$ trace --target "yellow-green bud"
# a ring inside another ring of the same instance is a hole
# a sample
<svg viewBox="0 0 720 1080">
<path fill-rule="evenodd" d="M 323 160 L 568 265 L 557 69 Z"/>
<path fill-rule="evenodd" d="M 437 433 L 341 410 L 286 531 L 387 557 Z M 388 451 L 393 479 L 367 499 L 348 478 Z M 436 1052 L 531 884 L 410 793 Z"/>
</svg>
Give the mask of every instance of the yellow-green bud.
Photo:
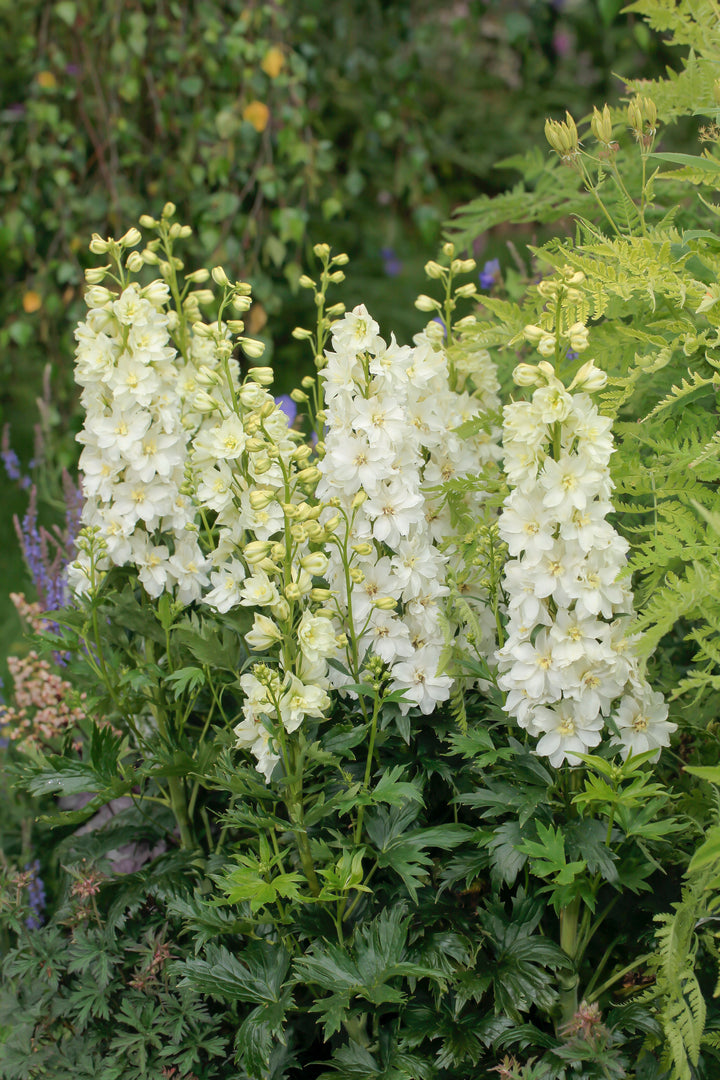
<svg viewBox="0 0 720 1080">
<path fill-rule="evenodd" d="M 313 289 L 316 283 L 309 276 L 304 274 L 298 279 L 298 283 L 301 288 L 309 289 Z"/>
<path fill-rule="evenodd" d="M 318 603 L 325 603 L 332 599 L 332 591 L 329 589 L 317 587 L 312 589 L 309 594 L 311 600 Z"/>
<path fill-rule="evenodd" d="M 580 368 L 571 384 L 570 389 L 576 389 L 581 392 L 593 392 L 603 388 L 607 383 L 607 374 L 600 369 L 594 366 L 593 360 L 589 360 Z"/>
<path fill-rule="evenodd" d="M 354 496 L 351 503 L 352 510 L 358 509 L 367 500 L 368 496 L 366 492 L 361 489 Z"/>
<path fill-rule="evenodd" d="M 243 296 L 237 294 L 233 296 L 232 302 L 232 306 L 234 310 L 240 313 L 244 313 L 248 311 L 252 305 L 253 301 L 251 296 Z"/>
<path fill-rule="evenodd" d="M 169 201 L 165 203 L 162 212 L 162 217 L 166 218 L 170 217 L 174 215 L 176 211 L 176 206 L 173 202 Z"/>
<path fill-rule="evenodd" d="M 266 489 L 256 489 L 251 491 L 248 497 L 251 507 L 257 511 L 264 509 L 274 501 L 275 495 L 273 491 Z"/>
<path fill-rule="evenodd" d="M 349 262 L 349 256 L 345 253 L 340 253 L 332 257 L 331 263 L 335 264 L 340 266 L 345 265 Z"/>
<path fill-rule="evenodd" d="M 227 287 L 230 286 L 230 281 L 223 267 L 219 265 L 212 268 L 211 275 L 216 284 Z"/>
<path fill-rule="evenodd" d="M 298 327 L 294 328 L 291 335 L 294 339 L 299 340 L 309 340 L 313 336 L 311 331 L 302 327 Z"/>
<path fill-rule="evenodd" d="M 248 378 L 262 386 L 270 386 L 274 380 L 274 373 L 272 368 L 267 366 L 253 366 L 248 373 Z"/>
<path fill-rule="evenodd" d="M 337 302 L 326 309 L 327 316 L 331 319 L 336 319 L 344 314 L 346 309 L 344 302 Z"/>
<path fill-rule="evenodd" d="M 289 396 L 295 403 L 302 404 L 307 403 L 309 399 L 308 395 L 302 390 L 295 388 L 291 392 Z"/>
<path fill-rule="evenodd" d="M 523 329 L 523 335 L 528 342 L 532 344 L 537 344 L 546 333 L 547 332 L 540 327 L 533 324 L 527 324 Z"/>
<path fill-rule="evenodd" d="M 328 258 L 330 254 L 330 246 L 326 243 L 316 243 L 313 247 L 313 251 L 316 256 L 321 259 Z"/>
<path fill-rule="evenodd" d="M 243 555 L 246 561 L 251 565 L 255 565 L 268 556 L 272 546 L 269 541 L 259 540 L 255 540 L 247 544 L 243 549 Z"/>
<path fill-rule="evenodd" d="M 597 141 L 607 147 L 613 142 L 612 123 L 609 108 L 606 103 L 601 113 L 595 106 L 593 109 L 593 115 L 591 121 L 591 130 Z"/>
<path fill-rule="evenodd" d="M 333 272 L 329 275 L 329 281 L 336 284 L 342 283 L 345 279 L 345 275 L 342 270 L 338 270 Z"/>
<path fill-rule="evenodd" d="M 295 602 L 302 598 L 302 592 L 296 583 L 292 582 L 285 587 L 285 595 L 288 601 Z"/>
<path fill-rule="evenodd" d="M 441 310 L 441 304 L 437 301 L 425 294 L 420 294 L 415 301 L 414 306 L 419 310 L 424 312 L 437 311 Z"/>
<path fill-rule="evenodd" d="M 539 353 L 543 356 L 550 356 L 555 352 L 556 344 L 556 340 L 554 335 L 546 333 L 541 338 L 536 347 Z"/>
<path fill-rule="evenodd" d="M 160 260 L 158 254 L 148 247 L 147 246 L 141 253 L 144 263 L 148 265 L 158 265 Z"/>
<path fill-rule="evenodd" d="M 363 581 L 365 576 L 363 572 L 357 567 L 351 567 L 349 570 L 349 575 L 351 579 L 354 583 L 359 584 Z"/>
<path fill-rule="evenodd" d="M 372 600 L 372 606 L 377 609 L 387 611 L 394 610 L 397 605 L 397 600 L 391 597 L 380 597 Z"/>
<path fill-rule="evenodd" d="M 448 271 L 438 263 L 432 260 L 430 260 L 425 264 L 424 269 L 426 276 L 433 280 L 441 279 Z"/>
<path fill-rule="evenodd" d="M 325 530 L 314 520 L 308 520 L 305 524 L 305 529 L 309 540 L 319 542 L 325 538 Z"/>
<path fill-rule="evenodd" d="M 169 230 L 169 237 L 172 239 L 177 239 L 181 237 L 182 231 L 182 225 L 178 222 L 174 222 L 171 226 Z"/>
<path fill-rule="evenodd" d="M 256 339 L 244 338 L 240 338 L 239 342 L 245 354 L 251 359 L 257 359 L 261 357 L 265 351 L 265 343 Z M 268 383 L 263 385 L 270 385 Z"/>
<path fill-rule="evenodd" d="M 476 294 L 476 286 L 471 282 L 462 285 L 455 290 L 456 297 L 465 298 L 473 298 Z"/>
<path fill-rule="evenodd" d="M 140 215 L 139 222 L 140 226 L 144 228 L 152 229 L 156 227 L 158 223 L 152 216 L 147 214 Z"/>
<path fill-rule="evenodd" d="M 92 235 L 92 237 L 89 246 L 89 250 L 94 254 L 105 254 L 109 249 L 112 241 L 108 240 L 104 240 L 96 233 Z"/>
<path fill-rule="evenodd" d="M 105 266 L 94 268 L 87 268 L 84 273 L 86 282 L 90 285 L 97 285 L 101 284 L 105 277 L 107 272 L 111 269 L 111 265 L 109 264 Z"/>
<path fill-rule="evenodd" d="M 233 335 L 241 334 L 245 328 L 245 324 L 243 320 L 228 319 L 226 324 L 228 328 Z"/>
<path fill-rule="evenodd" d="M 515 384 L 519 386 L 539 386 L 544 385 L 545 381 L 539 372 L 537 366 L 524 363 L 520 363 L 514 369 L 512 375 Z"/>
<path fill-rule="evenodd" d="M 315 466 L 310 466 L 301 470 L 297 474 L 297 478 L 300 483 L 307 484 L 318 482 L 321 475 L 320 470 Z"/>
<path fill-rule="evenodd" d="M 131 252 L 126 261 L 126 267 L 133 273 L 138 273 L 142 268 L 144 264 L 144 261 L 141 253 L 136 251 Z"/>
<path fill-rule="evenodd" d="M 263 451 L 265 447 L 265 442 L 260 438 L 252 436 L 246 439 L 245 447 L 248 452 L 253 454 L 257 454 Z M 255 461 L 252 466 L 255 467 Z"/>
<path fill-rule="evenodd" d="M 579 154 L 579 140 L 576 125 L 571 115 L 567 111 L 565 122 L 554 121 L 550 119 L 546 120 L 545 129 L 546 138 L 552 148 L 561 158 L 564 163 L 571 163 Z"/>
<path fill-rule="evenodd" d="M 442 251 L 445 256 L 451 259 L 454 257 L 455 249 L 455 245 L 451 242 L 445 242 L 442 247 Z"/>
<path fill-rule="evenodd" d="M 352 550 L 361 557 L 369 557 L 373 552 L 373 545 L 367 542 L 363 542 L 352 545 Z"/>
<path fill-rule="evenodd" d="M 309 573 L 316 576 L 322 576 L 326 571 L 328 564 L 328 558 L 324 553 L 317 551 L 304 556 L 300 560 L 301 567 Z"/>
</svg>

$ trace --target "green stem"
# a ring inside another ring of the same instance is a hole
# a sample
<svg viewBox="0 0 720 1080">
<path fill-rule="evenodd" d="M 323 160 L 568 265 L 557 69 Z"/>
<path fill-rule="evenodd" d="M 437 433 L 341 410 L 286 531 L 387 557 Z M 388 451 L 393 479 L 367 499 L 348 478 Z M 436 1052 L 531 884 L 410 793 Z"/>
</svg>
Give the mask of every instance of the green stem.
<svg viewBox="0 0 720 1080">
<path fill-rule="evenodd" d="M 378 691 L 375 697 L 371 724 L 370 737 L 363 786 L 361 794 L 365 795 L 369 786 L 377 728 L 379 712 L 382 699 Z M 354 841 L 357 846 L 360 843 L 365 805 L 362 802 L 359 807 L 354 836 Z"/>
<path fill-rule="evenodd" d="M 560 911 L 560 946 L 573 964 L 572 973 L 561 972 L 559 978 L 560 992 L 559 996 L 560 1014 L 559 1028 L 563 1027 L 569 1023 L 577 1011 L 578 1005 L 578 976 L 576 968 L 576 960 L 578 939 L 578 921 L 580 906 L 580 897 L 576 897 L 569 905 Z"/>
<path fill-rule="evenodd" d="M 590 1004 L 595 1001 L 608 989 L 616 982 L 630 972 L 637 969 L 640 965 L 651 958 L 655 954 L 651 953 L 647 953 L 635 959 L 617 972 L 607 980 L 596 990 L 591 994 L 586 996 L 586 1001 Z"/>
</svg>

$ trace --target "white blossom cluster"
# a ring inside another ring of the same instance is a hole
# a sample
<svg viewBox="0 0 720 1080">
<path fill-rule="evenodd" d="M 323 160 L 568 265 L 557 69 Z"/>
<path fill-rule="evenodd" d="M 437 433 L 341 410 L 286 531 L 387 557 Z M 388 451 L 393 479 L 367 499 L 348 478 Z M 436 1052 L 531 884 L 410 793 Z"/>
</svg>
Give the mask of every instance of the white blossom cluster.
<svg viewBox="0 0 720 1080">
<path fill-rule="evenodd" d="M 80 466 L 85 503 L 82 518 L 84 525 L 94 527 L 104 542 L 105 555 L 97 569 L 132 563 L 138 567 L 140 580 L 151 597 L 174 588 L 178 599 L 185 604 L 198 598 L 207 581 L 207 563 L 198 543 L 194 525 L 195 507 L 181 491 L 186 461 L 188 434 L 183 419 L 183 407 L 176 352 L 170 341 L 169 320 L 165 307 L 170 295 L 167 284 L 157 280 L 143 289 L 133 282 L 117 297 L 101 286 L 87 290 L 88 316 L 77 328 L 76 380 L 83 388 L 81 399 L 87 417 L 78 439 L 83 445 Z M 89 588 L 89 559 L 82 551 L 68 573 L 71 587 L 80 594 Z"/>
<path fill-rule="evenodd" d="M 428 334 L 417 336 L 413 347 L 388 344 L 380 337 L 377 324 L 361 305 L 332 327 L 332 344 L 323 373 L 327 430 L 317 495 L 339 509 L 346 524 L 329 556 L 327 577 L 358 650 L 357 662 L 360 666 L 370 651 L 388 665 L 392 689 L 405 691 L 404 712 L 414 705 L 427 715 L 450 694 L 452 679 L 438 670 L 448 632 L 443 614 L 448 556 L 440 552 L 438 544 L 452 532 L 449 512 L 439 499 L 430 499 L 424 489 L 477 469 L 478 450 L 453 433 L 453 429 L 476 414 L 481 405 L 469 396 L 449 390 L 446 354 Z"/>
<path fill-rule="evenodd" d="M 236 368 L 226 365 L 223 378 L 202 366 L 199 375 L 206 388 L 195 395 L 194 405 L 203 410 L 203 421 L 190 446 L 189 469 L 197 504 L 213 516 L 213 547 L 208 553 L 209 588 L 200 601 L 222 614 L 240 606 L 254 610 L 254 624 L 246 639 L 251 648 L 277 659 L 277 668 L 259 660 L 238 680 L 244 693 L 243 720 L 234 728 L 237 747 L 249 749 L 267 780 L 280 759 L 284 735 L 296 731 L 306 717 L 322 717 L 330 705 L 327 660 L 337 652 L 336 630 L 330 613 L 319 608 L 313 579 L 322 576 L 328 562 L 323 553 L 310 547 L 324 538 L 324 531 L 317 521 L 320 511 L 306 502 L 305 491 L 318 476 L 307 462 L 311 451 L 289 427 L 286 415 L 262 383 L 270 383 L 273 374 L 266 368 L 254 368 L 243 385 L 238 384 Z"/>
<path fill-rule="evenodd" d="M 497 685 L 507 693 L 505 708 L 537 741 L 537 753 L 548 757 L 552 765 L 574 764 L 601 741 L 603 729 L 611 716 L 617 731 L 611 740 L 621 746 L 624 755 L 664 747 L 676 726 L 666 721 L 668 711 L 661 695 L 650 690 L 623 626 L 632 610 L 632 596 L 626 580 L 621 578 L 628 546 L 607 520 L 612 486 L 608 465 L 613 449 L 611 421 L 601 415 L 586 391 L 603 385 L 604 375 L 589 362 L 579 372 L 569 393 L 546 360 L 534 368 L 521 364 L 515 380 L 536 385 L 531 401 L 511 403 L 504 408 L 504 466 L 511 492 L 504 504 L 498 527 L 510 554 L 503 574 L 509 615 L 505 645 L 496 653 L 501 674 Z"/>
</svg>

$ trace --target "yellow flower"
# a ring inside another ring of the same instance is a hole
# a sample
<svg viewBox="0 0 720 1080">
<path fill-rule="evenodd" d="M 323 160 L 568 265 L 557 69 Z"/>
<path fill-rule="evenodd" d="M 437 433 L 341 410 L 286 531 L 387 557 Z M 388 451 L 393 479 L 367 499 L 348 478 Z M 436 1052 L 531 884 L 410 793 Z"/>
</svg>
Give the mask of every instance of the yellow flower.
<svg viewBox="0 0 720 1080">
<path fill-rule="evenodd" d="M 33 313 L 39 310 L 42 305 L 42 300 L 40 296 L 37 292 L 31 290 L 24 293 L 22 300 L 23 309 L 25 313 Z"/>
<path fill-rule="evenodd" d="M 273 79 L 277 77 L 282 69 L 285 61 L 282 50 L 276 46 L 272 46 L 265 55 L 261 63 L 261 68 L 269 77 Z"/>
<path fill-rule="evenodd" d="M 251 124 L 259 134 L 266 129 L 270 114 L 268 106 L 259 100 L 253 100 L 243 109 L 243 119 Z"/>
<path fill-rule="evenodd" d="M 43 70 L 37 74 L 36 78 L 39 85 L 45 89 L 54 89 L 57 85 L 57 81 L 55 75 L 50 70 Z"/>
</svg>

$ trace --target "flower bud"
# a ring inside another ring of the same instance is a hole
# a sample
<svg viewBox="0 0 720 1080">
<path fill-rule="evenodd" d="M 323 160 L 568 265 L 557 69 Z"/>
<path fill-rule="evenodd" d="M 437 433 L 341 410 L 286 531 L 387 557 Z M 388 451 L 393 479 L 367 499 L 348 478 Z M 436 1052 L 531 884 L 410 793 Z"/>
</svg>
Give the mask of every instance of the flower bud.
<svg viewBox="0 0 720 1080">
<path fill-rule="evenodd" d="M 527 324 L 522 331 L 523 335 L 528 342 L 536 345 L 547 332 L 540 327 L 533 324 Z"/>
<path fill-rule="evenodd" d="M 239 338 L 239 342 L 245 354 L 251 359 L 257 359 L 261 357 L 265 351 L 265 343 L 256 339 L 244 338 Z M 273 370 L 266 368 L 262 370 Z M 268 382 L 263 385 L 269 385 Z"/>
<path fill-rule="evenodd" d="M 305 484 L 309 484 L 316 483 L 319 479 L 321 475 L 320 470 L 315 466 L 310 466 L 301 470 L 297 474 L 297 478 L 300 483 Z"/>
<path fill-rule="evenodd" d="M 477 295 L 477 291 L 473 282 L 469 282 L 459 287 L 455 291 L 455 296 L 462 298 L 471 298 Z"/>
<path fill-rule="evenodd" d="M 596 367 L 593 360 L 589 360 L 581 366 L 571 384 L 569 389 L 576 389 L 581 392 L 593 392 L 603 388 L 607 383 L 607 374 L 602 370 Z"/>
<path fill-rule="evenodd" d="M 538 352 L 543 356 L 550 356 L 554 354 L 556 346 L 556 338 L 551 334 L 545 334 L 540 340 L 537 345 Z"/>
<path fill-rule="evenodd" d="M 354 583 L 359 584 L 364 580 L 364 573 L 357 567 L 351 567 L 349 570 L 349 575 L 351 579 Z"/>
<path fill-rule="evenodd" d="M 203 413 L 209 413 L 214 411 L 219 408 L 218 403 L 206 391 L 201 389 L 194 394 L 192 400 L 192 406 L 194 410 Z"/>
<path fill-rule="evenodd" d="M 165 203 L 162 212 L 162 217 L 167 218 L 171 217 L 175 214 L 176 210 L 176 206 L 173 202 L 169 201 Z"/>
<path fill-rule="evenodd" d="M 247 544 L 243 549 L 243 555 L 248 564 L 255 565 L 259 563 L 262 559 L 266 558 L 272 546 L 269 541 L 255 540 Z"/>
<path fill-rule="evenodd" d="M 349 261 L 349 257 L 345 252 L 339 253 L 332 258 L 331 263 L 340 266 L 346 265 Z"/>
<path fill-rule="evenodd" d="M 426 276 L 433 280 L 441 279 L 447 272 L 446 269 L 436 262 L 431 260 L 425 264 L 424 269 Z"/>
<path fill-rule="evenodd" d="M 316 243 L 313 247 L 313 251 L 316 256 L 321 259 L 325 259 L 329 257 L 330 253 L 330 246 L 326 243 Z"/>
<path fill-rule="evenodd" d="M 111 265 L 109 264 L 105 266 L 94 268 L 87 268 L 84 273 L 86 282 L 90 285 L 97 285 L 101 284 L 105 277 L 107 272 L 111 269 Z"/>
<path fill-rule="evenodd" d="M 290 615 L 290 608 L 288 602 L 284 597 L 280 597 L 277 602 L 271 605 L 271 610 L 274 616 L 281 621 L 286 622 Z"/>
<path fill-rule="evenodd" d="M 144 248 L 141 254 L 143 261 L 146 265 L 158 265 L 160 260 L 156 252 L 149 248 Z"/>
<path fill-rule="evenodd" d="M 374 549 L 372 544 L 367 542 L 363 542 L 352 545 L 352 550 L 361 557 L 367 557 L 371 555 Z"/>
<path fill-rule="evenodd" d="M 333 594 L 330 589 L 316 587 L 310 590 L 309 596 L 312 601 L 319 603 L 325 603 L 332 599 Z"/>
<path fill-rule="evenodd" d="M 283 562 L 285 558 L 286 552 L 285 544 L 280 541 L 271 542 L 270 555 L 272 559 L 279 563 Z"/>
<path fill-rule="evenodd" d="M 229 331 L 234 335 L 241 334 L 245 328 L 245 324 L 243 320 L 227 319 L 226 325 Z"/>
<path fill-rule="evenodd" d="M 326 309 L 326 313 L 329 318 L 334 319 L 341 317 L 345 312 L 346 308 L 344 302 L 337 302 Z"/>
<path fill-rule="evenodd" d="M 589 341 L 589 333 L 587 328 L 582 322 L 577 322 L 570 326 L 567 332 L 570 347 L 573 351 L 580 352 L 584 351 L 588 347 Z"/>
<path fill-rule="evenodd" d="M 211 275 L 216 284 L 226 287 L 230 286 L 230 281 L 223 267 L 218 265 L 212 268 Z"/>
<path fill-rule="evenodd" d="M 304 556 L 300 560 L 301 567 L 309 573 L 315 576 L 322 576 L 326 571 L 328 564 L 328 558 L 324 553 L 317 551 Z"/>
<path fill-rule="evenodd" d="M 420 294 L 415 301 L 414 306 L 419 310 L 424 312 L 437 311 L 441 310 L 441 304 L 437 301 L 425 294 Z"/>
<path fill-rule="evenodd" d="M 284 592 L 288 601 L 295 602 L 301 599 L 303 594 L 298 585 L 291 581 L 285 588 Z"/>
<path fill-rule="evenodd" d="M 307 340 L 311 339 L 313 335 L 311 331 L 302 327 L 296 327 L 292 332 L 292 337 L 296 340 Z"/>
<path fill-rule="evenodd" d="M 351 506 L 353 510 L 358 509 L 366 501 L 368 497 L 367 493 L 363 490 L 357 491 L 352 500 Z"/>
<path fill-rule="evenodd" d="M 141 253 L 136 251 L 131 252 L 126 261 L 126 267 L 133 273 L 138 273 L 142 268 L 144 264 L 144 261 Z"/>
<path fill-rule="evenodd" d="M 272 367 L 262 366 L 253 366 L 248 373 L 248 378 L 264 387 L 271 385 L 274 379 L 274 373 Z"/>
<path fill-rule="evenodd" d="M 307 275 L 301 275 L 298 281 L 299 287 L 307 289 L 311 289 L 315 288 L 315 282 Z"/>
<path fill-rule="evenodd" d="M 536 365 L 532 365 L 525 363 L 520 363 L 514 369 L 512 375 L 514 383 L 519 386 L 537 386 L 544 385 L 545 381 L 538 369 Z"/>
<path fill-rule="evenodd" d="M 337 270 L 329 275 L 329 281 L 335 284 L 339 284 L 346 280 L 345 275 L 342 270 Z"/>
<path fill-rule="evenodd" d="M 593 109 L 593 115 L 591 121 L 591 130 L 597 141 L 602 144 L 607 148 L 613 143 L 612 128 L 612 123 L 609 108 L 605 103 L 602 113 L 595 106 Z"/>
<path fill-rule="evenodd" d="M 309 398 L 307 394 L 303 391 L 295 387 L 290 393 L 291 400 L 298 404 L 303 404 L 308 402 Z"/>
<path fill-rule="evenodd" d="M 455 249 L 455 245 L 451 242 L 445 242 L 442 247 L 442 251 L 445 256 L 451 259 L 454 257 Z"/>
<path fill-rule="evenodd" d="M 243 296 L 237 294 L 233 296 L 232 302 L 232 306 L 234 310 L 240 313 L 245 313 L 251 308 L 253 301 L 251 296 Z"/>
<path fill-rule="evenodd" d="M 112 241 L 108 240 L 104 240 L 96 233 L 92 235 L 92 237 L 89 246 L 89 250 L 94 254 L 104 254 L 108 251 Z"/>
<path fill-rule="evenodd" d="M 564 163 L 572 163 L 579 154 L 579 140 L 576 125 L 571 115 L 567 111 L 565 123 L 547 119 L 545 126 L 545 132 L 546 138 L 551 147 L 560 157 Z"/>
<path fill-rule="evenodd" d="M 377 609 L 386 611 L 390 611 L 395 609 L 397 605 L 397 600 L 391 597 L 380 597 L 372 600 L 372 606 Z"/>
<path fill-rule="evenodd" d="M 103 286 L 92 286 L 85 292 L 85 299 L 89 306 L 94 307 L 101 307 L 111 302 L 114 298 L 114 294 L 109 290 Z"/>
<path fill-rule="evenodd" d="M 157 220 L 152 217 L 153 216 L 146 214 L 140 215 L 139 222 L 140 226 L 147 229 L 151 229 L 155 228 L 158 224 Z"/>
<path fill-rule="evenodd" d="M 266 489 L 256 489 L 251 491 L 248 497 L 252 509 L 259 511 L 263 510 L 275 500 L 275 495 L 273 491 Z"/>
</svg>

